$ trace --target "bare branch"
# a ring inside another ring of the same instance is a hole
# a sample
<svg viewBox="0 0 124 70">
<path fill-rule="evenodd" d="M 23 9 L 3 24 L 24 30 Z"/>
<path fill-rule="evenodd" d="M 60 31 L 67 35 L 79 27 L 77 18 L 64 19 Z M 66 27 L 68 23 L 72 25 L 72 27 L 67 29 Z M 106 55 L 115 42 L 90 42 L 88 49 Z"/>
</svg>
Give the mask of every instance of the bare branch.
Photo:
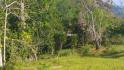
<svg viewBox="0 0 124 70">
<path fill-rule="evenodd" d="M 11 3 L 7 5 L 6 4 L 6 8 L 8 8 L 14 4 L 18 2 L 16 1 L 15 1 Z"/>
</svg>

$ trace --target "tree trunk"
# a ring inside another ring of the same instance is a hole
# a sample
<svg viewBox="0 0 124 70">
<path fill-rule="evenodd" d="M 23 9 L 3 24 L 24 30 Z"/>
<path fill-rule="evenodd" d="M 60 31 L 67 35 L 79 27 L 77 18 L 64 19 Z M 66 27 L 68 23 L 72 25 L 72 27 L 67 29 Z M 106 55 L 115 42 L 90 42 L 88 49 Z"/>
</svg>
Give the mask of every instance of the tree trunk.
<svg viewBox="0 0 124 70">
<path fill-rule="evenodd" d="M 6 59 L 6 31 L 7 27 L 6 29 L 7 23 L 7 18 L 8 12 L 6 8 L 5 12 L 5 16 L 4 25 L 4 41 L 3 52 L 4 52 L 3 57 L 4 65 L 5 67 Z M 6 4 L 6 6 L 7 6 L 7 5 Z"/>
<path fill-rule="evenodd" d="M 92 10 L 91 10 L 87 4 L 87 1 L 83 0 L 82 1 L 81 0 L 82 4 L 84 7 L 88 12 L 91 17 L 91 20 L 89 21 L 91 21 L 88 26 L 89 26 L 90 34 L 92 38 L 92 40 L 94 43 L 96 47 L 96 49 L 100 49 L 99 48 L 101 44 L 100 37 L 98 33 L 98 31 L 96 31 L 94 18 Z"/>
<path fill-rule="evenodd" d="M 0 67 L 3 67 L 2 56 L 2 48 L 0 46 Z"/>
<path fill-rule="evenodd" d="M 95 42 L 96 49 L 97 51 L 100 47 L 100 43 L 97 39 Z"/>
</svg>

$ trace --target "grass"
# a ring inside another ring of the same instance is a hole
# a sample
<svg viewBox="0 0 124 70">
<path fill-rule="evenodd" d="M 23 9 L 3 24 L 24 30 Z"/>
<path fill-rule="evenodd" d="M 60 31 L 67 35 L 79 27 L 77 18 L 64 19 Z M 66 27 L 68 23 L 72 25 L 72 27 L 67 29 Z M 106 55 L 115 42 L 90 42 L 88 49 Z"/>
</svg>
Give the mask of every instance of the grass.
<svg viewBox="0 0 124 70">
<path fill-rule="evenodd" d="M 71 56 L 65 56 L 67 57 L 62 57 L 49 59 L 45 59 L 34 62 L 26 62 L 22 63 L 24 62 L 18 64 L 13 68 L 16 70 L 124 70 L 124 57 L 116 58 L 110 58 L 94 57 L 87 57 Z"/>
<path fill-rule="evenodd" d="M 0 67 L 0 70 L 2 70 L 2 67 Z"/>
<path fill-rule="evenodd" d="M 98 57 L 84 56 L 82 57 L 78 55 L 71 55 L 69 56 L 63 56 L 54 58 L 46 59 L 41 59 L 37 61 L 21 62 L 17 62 L 19 63 L 15 64 L 14 68 L 9 68 L 6 70 L 124 70 L 124 57 L 123 55 L 119 57 L 115 58 L 111 57 Z M 112 56 L 114 55 L 113 52 L 114 49 L 117 53 L 116 56 L 119 53 L 117 52 L 122 52 L 120 51 L 118 50 L 122 50 L 123 52 L 124 47 L 123 49 L 124 46 L 123 46 L 118 47 L 120 46 L 113 48 L 109 50 L 109 52 L 110 54 L 112 50 Z M 12 64 L 11 66 L 13 66 Z M 120 48 L 122 49 L 119 49 Z"/>
</svg>

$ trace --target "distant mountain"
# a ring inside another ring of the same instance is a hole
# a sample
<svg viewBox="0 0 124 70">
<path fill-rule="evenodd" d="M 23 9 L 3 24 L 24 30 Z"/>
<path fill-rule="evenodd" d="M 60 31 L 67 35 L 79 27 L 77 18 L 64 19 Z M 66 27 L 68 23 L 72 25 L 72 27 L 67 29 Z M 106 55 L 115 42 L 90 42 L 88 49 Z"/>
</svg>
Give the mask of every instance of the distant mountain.
<svg viewBox="0 0 124 70">
<path fill-rule="evenodd" d="M 124 7 L 123 6 L 119 6 L 115 5 L 112 7 L 112 11 L 116 16 L 123 17 L 124 17 Z"/>
<path fill-rule="evenodd" d="M 103 1 L 102 5 L 103 3 L 105 7 L 114 14 L 116 15 L 114 16 L 123 17 L 124 19 L 124 4 L 121 5 L 120 3 L 118 6 L 117 2 L 116 4 L 114 0 L 101 0 Z"/>
</svg>

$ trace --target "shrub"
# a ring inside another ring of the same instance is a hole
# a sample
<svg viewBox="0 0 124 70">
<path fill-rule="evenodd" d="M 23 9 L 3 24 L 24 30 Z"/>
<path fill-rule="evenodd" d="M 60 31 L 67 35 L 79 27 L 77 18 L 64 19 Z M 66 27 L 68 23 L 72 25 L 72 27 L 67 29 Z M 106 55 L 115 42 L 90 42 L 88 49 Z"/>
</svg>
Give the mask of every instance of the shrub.
<svg viewBox="0 0 124 70">
<path fill-rule="evenodd" d="M 68 56 L 73 54 L 73 50 L 71 49 L 62 49 L 64 50 L 60 50 L 58 53 L 58 57 L 59 55 L 60 57 L 63 56 Z"/>
<path fill-rule="evenodd" d="M 121 46 L 122 45 L 118 46 L 120 45 L 114 45 L 107 49 L 106 53 L 105 51 L 105 54 L 109 54 L 110 55 L 119 53 L 124 52 L 124 51 L 123 47 L 124 49 L 123 45 Z"/>
<path fill-rule="evenodd" d="M 82 47 L 78 49 L 78 52 L 81 56 L 86 55 L 91 55 L 93 53 L 89 50 L 94 46 L 90 45 L 85 45 L 87 46 L 82 46 Z"/>
</svg>

